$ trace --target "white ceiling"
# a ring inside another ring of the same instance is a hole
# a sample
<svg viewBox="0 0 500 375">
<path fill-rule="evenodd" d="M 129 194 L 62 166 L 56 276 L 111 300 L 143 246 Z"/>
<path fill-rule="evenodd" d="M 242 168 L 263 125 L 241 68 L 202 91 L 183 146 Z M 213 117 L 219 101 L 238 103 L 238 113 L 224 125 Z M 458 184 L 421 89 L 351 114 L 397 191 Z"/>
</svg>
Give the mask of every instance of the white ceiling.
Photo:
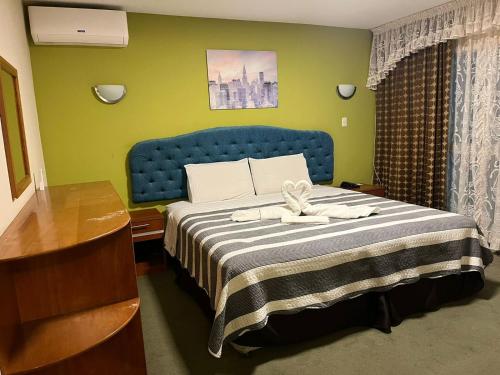
<svg viewBox="0 0 500 375">
<path fill-rule="evenodd" d="M 28 1 L 24 3 L 34 3 L 44 5 L 55 5 L 64 4 L 70 6 L 83 5 L 81 6 L 115 9 L 121 9 L 131 12 L 172 15 L 243 20 L 264 21 L 321 25 L 357 28 L 372 28 L 397 19 L 447 2 L 449 0 L 100 0 L 54 0 Z"/>
</svg>

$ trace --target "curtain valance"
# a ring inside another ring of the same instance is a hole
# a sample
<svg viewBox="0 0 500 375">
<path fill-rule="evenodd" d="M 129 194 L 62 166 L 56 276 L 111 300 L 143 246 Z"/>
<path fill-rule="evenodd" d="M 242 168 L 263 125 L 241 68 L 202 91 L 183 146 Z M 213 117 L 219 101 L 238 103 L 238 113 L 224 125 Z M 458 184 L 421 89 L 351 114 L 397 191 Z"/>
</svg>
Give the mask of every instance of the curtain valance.
<svg viewBox="0 0 500 375">
<path fill-rule="evenodd" d="M 484 33 L 495 28 L 500 29 L 500 0 L 456 0 L 378 27 L 372 30 L 373 38 L 367 87 L 376 91 L 377 86 L 388 74 L 395 67 L 397 62 L 416 51 L 450 39 L 456 39 L 470 35 Z"/>
</svg>

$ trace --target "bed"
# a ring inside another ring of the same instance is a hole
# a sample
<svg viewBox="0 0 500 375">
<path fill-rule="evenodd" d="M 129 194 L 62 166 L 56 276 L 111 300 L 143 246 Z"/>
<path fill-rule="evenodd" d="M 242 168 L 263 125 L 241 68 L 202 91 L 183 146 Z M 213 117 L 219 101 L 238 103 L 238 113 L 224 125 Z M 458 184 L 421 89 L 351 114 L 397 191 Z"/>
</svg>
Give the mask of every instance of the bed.
<svg viewBox="0 0 500 375">
<path fill-rule="evenodd" d="M 435 308 L 445 302 L 475 293 L 483 287 L 484 269 L 492 260 L 492 253 L 480 246 L 475 221 L 463 216 L 324 185 L 315 185 L 311 198 L 312 203 L 337 203 L 349 205 L 375 205 L 381 208 L 380 214 L 355 220 L 332 219 L 325 225 L 288 225 L 272 220 L 237 223 L 230 220 L 231 213 L 238 209 L 283 204 L 281 194 L 269 194 L 227 201 L 192 204 L 185 200 L 187 193 L 184 164 L 236 160 L 247 157 L 260 158 L 304 153 L 311 180 L 315 184 L 331 182 L 333 178 L 333 141 L 327 133 L 316 131 L 304 131 L 261 126 L 215 128 L 176 137 L 140 142 L 133 147 L 129 156 L 133 201 L 140 202 L 185 198 L 167 205 L 168 216 L 164 247 L 178 263 L 181 277 L 206 308 L 213 322 L 208 345 L 209 353 L 220 358 L 225 343 L 232 343 L 241 350 L 251 350 L 258 347 L 296 340 L 311 336 L 315 332 L 326 332 L 354 325 L 374 326 L 387 332 L 409 314 Z"/>
</svg>

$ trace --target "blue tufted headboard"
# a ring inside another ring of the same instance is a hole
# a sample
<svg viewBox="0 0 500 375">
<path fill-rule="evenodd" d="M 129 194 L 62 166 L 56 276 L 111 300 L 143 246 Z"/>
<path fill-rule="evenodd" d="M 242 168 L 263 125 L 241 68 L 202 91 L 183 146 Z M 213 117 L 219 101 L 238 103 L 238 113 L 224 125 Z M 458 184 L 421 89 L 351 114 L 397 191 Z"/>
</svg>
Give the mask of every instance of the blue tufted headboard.
<svg viewBox="0 0 500 375">
<path fill-rule="evenodd" d="M 134 145 L 129 154 L 129 162 L 133 203 L 164 200 L 187 197 L 186 175 L 184 165 L 192 163 L 202 163 L 239 160 L 246 157 L 263 158 L 292 154 L 303 153 L 307 161 L 310 177 L 313 182 L 325 182 L 333 180 L 333 141 L 329 134 L 321 131 L 307 131 L 287 129 L 269 126 L 236 126 L 213 128 L 175 137 L 151 140 L 140 142 Z"/>
</svg>

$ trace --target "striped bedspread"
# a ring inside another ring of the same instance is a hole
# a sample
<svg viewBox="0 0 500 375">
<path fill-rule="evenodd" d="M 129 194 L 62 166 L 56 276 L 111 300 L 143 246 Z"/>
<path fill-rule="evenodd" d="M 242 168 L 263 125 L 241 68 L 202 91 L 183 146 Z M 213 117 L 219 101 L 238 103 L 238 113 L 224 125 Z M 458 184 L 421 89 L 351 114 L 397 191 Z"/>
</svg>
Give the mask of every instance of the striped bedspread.
<svg viewBox="0 0 500 375">
<path fill-rule="evenodd" d="M 243 200 L 201 204 L 179 202 L 166 206 L 169 211 L 165 243 L 167 250 L 177 258 L 209 295 L 215 315 L 208 346 L 211 354 L 217 357 L 221 356 L 223 344 L 231 341 L 246 331 L 259 329 L 266 325 L 268 315 L 282 312 L 299 311 L 305 308 L 322 308 L 369 291 L 388 289 L 400 284 L 412 283 L 423 277 L 437 277 L 468 271 L 481 272 L 493 260 L 490 251 L 480 246 L 476 226 L 473 220 L 460 215 L 345 190 L 327 187 L 315 187 L 310 203 L 335 203 L 351 205 L 375 205 L 381 208 L 381 213 L 369 217 L 349 220 L 331 219 L 329 224 L 323 225 L 302 224 L 288 225 L 275 220 L 246 222 L 232 222 L 229 215 L 237 209 L 284 203 L 279 195 L 270 195 Z"/>
</svg>

